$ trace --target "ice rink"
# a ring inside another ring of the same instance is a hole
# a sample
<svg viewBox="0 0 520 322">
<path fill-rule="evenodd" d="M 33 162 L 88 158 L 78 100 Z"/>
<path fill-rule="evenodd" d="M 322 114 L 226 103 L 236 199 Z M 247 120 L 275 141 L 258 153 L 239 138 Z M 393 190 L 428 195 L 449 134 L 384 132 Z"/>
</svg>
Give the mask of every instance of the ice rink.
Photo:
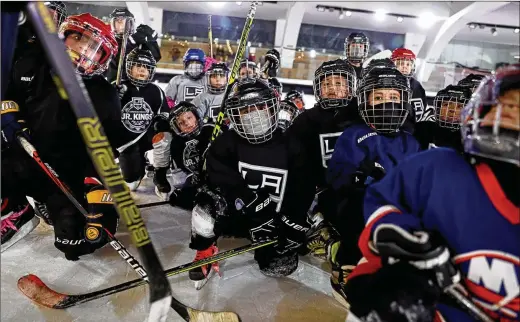
<svg viewBox="0 0 520 322">
<path fill-rule="evenodd" d="M 108 287 L 137 278 L 136 274 L 109 245 L 91 255 L 85 256 L 78 262 L 67 261 L 53 245 L 53 232 L 42 223 L 33 232 L 1 254 L 1 322 L 45 321 L 60 322 L 103 321 L 146 321 L 148 306 L 148 293 L 146 285 L 89 302 L 64 310 L 51 309 L 37 305 L 24 296 L 17 288 L 17 279 L 27 274 L 35 274 L 51 288 L 59 292 L 70 294 L 84 293 Z M 346 310 L 332 297 L 327 264 L 308 256 L 302 257 L 297 271 L 288 277 L 279 279 L 266 277 L 259 271 L 251 253 L 247 253 L 220 262 L 222 277 L 214 276 L 200 291 L 196 291 L 186 272 L 169 278 L 174 296 L 182 302 L 197 309 L 235 311 L 244 322 L 277 321 L 317 321 L 322 322 L 345 321 Z M 190 228 L 190 213 L 168 206 L 159 206 L 143 209 L 142 214 L 162 263 L 165 269 L 191 262 L 196 254 L 188 248 Z M 137 204 L 160 201 L 153 193 L 151 179 L 145 179 L 137 192 Z M 223 239 L 218 244 L 221 251 L 247 244 L 247 240 Z M 132 247 L 125 227 L 121 224 L 117 238 L 138 258 L 136 250 Z M 184 321 L 172 309 L 167 321 Z"/>
</svg>

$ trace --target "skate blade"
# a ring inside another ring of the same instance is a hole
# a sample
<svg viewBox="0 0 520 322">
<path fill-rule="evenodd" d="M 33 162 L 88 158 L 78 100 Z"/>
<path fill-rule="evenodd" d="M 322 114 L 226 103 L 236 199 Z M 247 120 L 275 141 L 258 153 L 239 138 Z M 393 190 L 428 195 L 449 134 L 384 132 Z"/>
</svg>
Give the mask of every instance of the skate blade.
<svg viewBox="0 0 520 322">
<path fill-rule="evenodd" d="M 1 248 L 0 253 L 2 253 L 13 245 L 17 242 L 22 239 L 31 232 L 38 226 L 40 222 L 40 218 L 36 216 L 35 216 L 23 226 L 21 228 L 10 240 L 5 243 L 1 245 Z"/>
<path fill-rule="evenodd" d="M 195 287 L 197 291 L 202 289 L 213 276 L 216 275 L 213 269 L 210 269 L 210 271 L 207 276 L 203 280 L 195 281 Z"/>
<path fill-rule="evenodd" d="M 155 188 L 155 192 L 157 196 L 158 196 L 161 201 L 168 201 L 169 199 L 169 197 L 170 193 L 163 193 L 159 191 L 157 185 Z"/>
</svg>

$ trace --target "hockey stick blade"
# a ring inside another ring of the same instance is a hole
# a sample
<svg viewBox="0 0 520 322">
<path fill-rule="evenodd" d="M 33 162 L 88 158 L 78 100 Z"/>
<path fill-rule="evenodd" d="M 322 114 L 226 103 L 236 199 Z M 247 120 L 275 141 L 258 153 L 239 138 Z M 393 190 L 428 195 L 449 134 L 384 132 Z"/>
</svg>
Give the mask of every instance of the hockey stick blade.
<svg viewBox="0 0 520 322">
<path fill-rule="evenodd" d="M 132 241 L 137 248 L 150 281 L 150 310 L 148 322 L 166 321 L 172 299 L 170 286 L 166 277 L 143 220 L 118 167 L 114 160 L 112 149 L 91 100 L 80 76 L 74 72 L 63 42 L 58 38 L 56 25 L 43 2 L 29 2 L 26 9 L 40 43 L 52 68 L 52 77 L 61 98 L 69 102 L 72 110 L 77 119 L 77 124 L 86 146 L 87 151 L 97 172 L 108 190 L 113 197 L 116 210 L 129 229 Z"/>
<path fill-rule="evenodd" d="M 142 279 L 137 279 L 100 290 L 82 294 L 73 295 L 60 293 L 50 288 L 36 275 L 31 274 L 21 277 L 18 281 L 18 287 L 23 294 L 36 303 L 54 309 L 64 309 L 117 293 L 143 285 L 148 283 Z M 250 244 L 219 253 L 213 256 L 197 261 L 185 264 L 169 269 L 164 272 L 167 277 L 169 277 L 186 272 L 192 269 L 230 258 L 259 248 L 275 244 L 277 240 L 267 242 Z M 197 311 L 192 309 L 187 309 L 193 311 Z"/>
</svg>

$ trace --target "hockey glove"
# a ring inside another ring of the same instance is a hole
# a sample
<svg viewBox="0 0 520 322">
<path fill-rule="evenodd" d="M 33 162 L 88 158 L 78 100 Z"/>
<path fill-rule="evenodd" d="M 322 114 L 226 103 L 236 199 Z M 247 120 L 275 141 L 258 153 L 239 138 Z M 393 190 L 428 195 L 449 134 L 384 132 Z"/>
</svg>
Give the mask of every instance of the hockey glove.
<svg viewBox="0 0 520 322">
<path fill-rule="evenodd" d="M 128 87 L 127 86 L 123 84 L 124 85 L 117 85 L 115 86 L 118 93 L 119 98 L 122 99 L 127 91 L 128 89 Z"/>
<path fill-rule="evenodd" d="M 25 121 L 21 120 L 19 115 L 20 111 L 17 103 L 13 101 L 2 101 L 1 106 L 1 124 L 2 140 L 3 142 L 2 147 L 6 146 L 7 147 L 17 141 L 17 136 L 20 135 L 24 136 L 27 140 L 31 140 L 29 136 L 30 133 L 26 125 Z"/>
<path fill-rule="evenodd" d="M 269 77 L 276 77 L 276 73 L 279 67 L 280 61 L 280 56 L 279 52 L 275 49 L 271 49 L 266 53 L 265 58 L 265 64 L 267 64 L 267 73 Z"/>
<path fill-rule="evenodd" d="M 311 229 L 311 225 L 306 219 L 298 220 L 293 218 L 289 218 L 285 215 L 282 214 L 281 218 L 280 229 L 280 236 L 278 244 L 277 251 L 279 254 L 283 254 L 289 251 L 299 249 L 306 241 L 306 234 Z M 302 218 L 307 218 L 306 213 Z"/>
<path fill-rule="evenodd" d="M 276 210 L 276 203 L 272 201 L 268 192 L 261 188 L 254 193 L 253 199 L 244 204 L 241 199 L 237 199 L 236 203 L 238 211 L 241 205 L 245 206 L 243 209 L 246 216 L 248 217 L 250 225 L 249 230 L 249 234 L 253 242 L 260 242 L 273 240 L 278 237 L 278 228 L 279 224 L 275 219 L 277 215 Z"/>
<path fill-rule="evenodd" d="M 150 41 L 156 41 L 157 37 L 157 32 L 147 25 L 141 24 L 136 28 L 136 32 L 132 35 L 132 37 L 136 44 L 139 45 L 144 44 Z"/>
<path fill-rule="evenodd" d="M 94 246 L 94 249 L 100 248 L 108 242 L 108 235 L 105 229 L 107 229 L 112 234 L 116 233 L 118 225 L 119 217 L 115 209 L 111 195 L 103 186 L 99 185 L 91 189 L 91 190 L 87 195 L 88 208 L 89 214 L 86 220 L 84 235 L 87 242 Z"/>
</svg>

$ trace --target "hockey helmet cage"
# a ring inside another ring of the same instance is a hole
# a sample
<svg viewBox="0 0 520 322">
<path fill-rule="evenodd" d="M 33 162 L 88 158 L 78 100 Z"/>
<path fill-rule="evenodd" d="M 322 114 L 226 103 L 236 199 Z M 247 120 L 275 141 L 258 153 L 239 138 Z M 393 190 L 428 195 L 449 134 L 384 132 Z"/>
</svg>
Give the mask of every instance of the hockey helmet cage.
<svg viewBox="0 0 520 322">
<path fill-rule="evenodd" d="M 320 107 L 324 109 L 333 109 L 347 106 L 355 95 L 356 89 L 356 73 L 353 66 L 341 59 L 334 60 L 325 62 L 316 69 L 313 82 L 313 87 L 315 98 Z"/>
<path fill-rule="evenodd" d="M 139 47 L 135 47 L 126 57 L 126 62 L 125 66 L 127 75 L 131 83 L 138 87 L 144 86 L 150 83 L 154 76 L 156 69 L 157 64 L 155 59 L 150 51 L 145 49 L 140 49 Z"/>
<path fill-rule="evenodd" d="M 436 122 L 439 127 L 446 128 L 452 130 L 458 130 L 460 127 L 460 116 L 463 108 L 471 97 L 471 91 L 468 87 L 464 87 L 457 85 L 450 85 L 436 93 L 433 103 L 435 108 L 436 118 Z"/>
<path fill-rule="evenodd" d="M 355 32 L 350 34 L 345 40 L 344 46 L 345 54 L 347 60 L 353 63 L 361 63 L 368 57 L 370 44 L 369 38 L 364 34 L 359 32 Z"/>
<path fill-rule="evenodd" d="M 229 76 L 229 69 L 225 63 L 212 63 L 210 67 L 206 70 L 206 78 L 207 87 L 209 92 L 215 94 L 220 94 L 224 93 Z M 222 84 L 218 83 L 216 86 L 212 84 L 211 78 L 218 75 L 223 76 L 225 80 Z"/>
</svg>

